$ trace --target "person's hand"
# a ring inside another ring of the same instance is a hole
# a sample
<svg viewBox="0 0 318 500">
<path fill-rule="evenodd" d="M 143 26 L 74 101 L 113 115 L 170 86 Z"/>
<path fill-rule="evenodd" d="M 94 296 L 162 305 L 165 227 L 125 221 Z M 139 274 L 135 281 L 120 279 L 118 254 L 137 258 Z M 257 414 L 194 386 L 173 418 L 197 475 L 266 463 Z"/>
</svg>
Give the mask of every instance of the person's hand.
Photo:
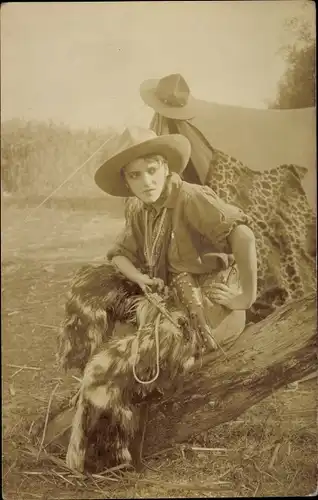
<svg viewBox="0 0 318 500">
<path fill-rule="evenodd" d="M 211 298 L 211 300 L 218 304 L 220 304 L 232 310 L 245 310 L 250 308 L 253 303 L 253 299 L 250 295 L 246 293 L 238 292 L 234 289 L 224 284 L 220 283 L 215 283 L 211 289 L 209 295 Z"/>
<path fill-rule="evenodd" d="M 152 291 L 156 291 L 159 293 L 163 292 L 165 289 L 165 285 L 163 280 L 159 278 L 150 278 L 148 275 L 144 274 L 138 279 L 137 283 L 144 293 L 145 290 L 146 292 L 148 286 Z"/>
</svg>

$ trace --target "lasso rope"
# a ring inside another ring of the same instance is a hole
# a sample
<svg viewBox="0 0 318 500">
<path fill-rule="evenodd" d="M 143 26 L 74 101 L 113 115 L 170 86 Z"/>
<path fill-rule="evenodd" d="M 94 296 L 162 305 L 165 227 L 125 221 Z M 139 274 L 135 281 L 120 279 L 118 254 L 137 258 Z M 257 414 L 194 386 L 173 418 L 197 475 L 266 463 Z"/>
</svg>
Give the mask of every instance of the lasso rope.
<svg viewBox="0 0 318 500">
<path fill-rule="evenodd" d="M 156 319 L 155 323 L 155 327 L 154 334 L 155 332 L 156 352 L 156 375 L 149 381 L 144 381 L 138 378 L 135 370 L 137 361 L 139 346 L 138 346 L 140 334 L 142 327 L 137 331 L 137 336 L 132 345 L 132 355 L 134 356 L 133 367 L 133 374 L 136 381 L 142 384 L 146 385 L 154 382 L 158 378 L 160 371 L 160 349 L 159 328 L 161 317 L 162 316 L 166 317 L 171 323 L 175 328 L 180 329 L 179 325 L 175 322 L 170 314 L 163 308 L 159 302 L 155 300 L 149 292 L 145 288 L 144 293 L 148 301 L 158 309 L 159 313 Z"/>
<path fill-rule="evenodd" d="M 146 287 L 144 291 L 145 296 L 150 303 L 156 307 L 159 311 L 158 315 L 155 322 L 155 329 L 156 361 L 156 374 L 151 380 L 147 381 L 141 380 L 137 375 L 135 370 L 138 356 L 139 344 L 138 346 L 139 341 L 140 333 L 143 327 L 139 328 L 137 336 L 132 345 L 132 355 L 134 356 L 133 367 L 133 373 L 135 380 L 141 384 L 146 385 L 153 383 L 158 378 L 160 371 L 160 346 L 159 331 L 159 327 L 161 316 L 163 316 L 170 321 L 173 326 L 179 330 L 180 326 L 174 321 L 172 317 L 159 302 L 154 299 L 151 294 L 146 289 L 150 287 Z M 227 356 L 224 350 L 221 346 L 216 340 L 212 333 L 209 333 L 210 336 L 215 343 L 217 347 L 223 354 L 227 359 Z M 232 265 L 229 273 L 225 282 L 227 285 L 232 274 L 236 272 L 234 265 Z"/>
<path fill-rule="evenodd" d="M 161 316 L 161 313 L 159 312 L 156 319 L 154 333 L 155 331 L 156 355 L 156 372 L 153 378 L 147 381 L 141 379 L 137 376 L 136 371 L 136 365 L 138 356 L 139 344 L 139 338 L 144 326 L 142 326 L 138 329 L 137 336 L 134 340 L 132 346 L 132 355 L 134 356 L 133 367 L 133 374 L 136 381 L 143 385 L 148 385 L 156 381 L 159 375 L 160 371 L 160 359 L 159 328 Z"/>
<path fill-rule="evenodd" d="M 156 372 L 153 378 L 147 381 L 140 379 L 136 373 L 136 365 L 138 357 L 139 345 L 139 340 L 140 334 L 144 326 L 139 327 L 136 338 L 133 342 L 131 352 L 134 358 L 133 363 L 133 374 L 136 381 L 144 385 L 148 385 L 157 380 L 160 372 L 160 351 L 159 328 L 161 317 L 163 314 L 177 328 L 179 328 L 172 318 L 159 303 L 155 301 L 147 290 L 147 285 L 144 290 L 144 293 L 148 301 L 156 307 L 159 311 L 155 323 L 155 329 L 154 331 L 155 335 L 156 357 Z M 152 230 L 149 239 L 149 231 L 148 210 L 145 211 L 145 237 L 144 252 L 145 256 L 151 276 L 152 276 L 154 267 L 154 256 L 155 252 L 167 213 L 167 208 L 164 208 L 159 221 L 159 225 L 154 240 Z"/>
<path fill-rule="evenodd" d="M 139 328 L 137 333 L 137 337 L 133 340 L 132 346 L 131 353 L 134 358 L 133 365 L 133 373 L 135 380 L 139 383 L 143 385 L 147 385 L 152 383 L 156 381 L 160 373 L 160 348 L 159 329 L 161 317 L 162 316 L 169 320 L 174 327 L 180 330 L 180 326 L 174 321 L 172 317 L 159 302 L 155 300 L 149 292 L 145 288 L 144 293 L 148 301 L 153 305 L 159 310 L 155 323 L 154 328 L 156 352 L 156 373 L 152 379 L 148 381 L 142 380 L 137 376 L 136 371 L 136 366 L 138 357 L 140 333 L 144 327 L 144 325 Z M 221 346 L 216 340 L 210 332 L 210 336 L 215 343 L 217 347 L 224 355 L 227 359 L 227 355 Z M 231 275 L 236 270 L 232 267 L 227 278 L 226 282 L 227 284 Z"/>
</svg>

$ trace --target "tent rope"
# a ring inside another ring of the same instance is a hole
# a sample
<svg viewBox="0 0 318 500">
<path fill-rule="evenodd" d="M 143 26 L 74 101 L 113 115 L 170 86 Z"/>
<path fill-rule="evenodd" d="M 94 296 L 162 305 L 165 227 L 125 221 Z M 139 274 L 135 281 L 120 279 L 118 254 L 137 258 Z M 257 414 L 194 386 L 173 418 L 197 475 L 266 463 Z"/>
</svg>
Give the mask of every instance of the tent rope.
<svg viewBox="0 0 318 500">
<path fill-rule="evenodd" d="M 31 211 L 31 214 L 28 215 L 24 221 L 25 222 L 29 221 L 28 220 L 31 215 L 33 213 L 46 203 L 51 197 L 67 183 L 70 179 L 76 175 L 76 173 L 80 171 L 93 157 L 115 137 L 115 135 L 113 135 L 110 137 L 105 141 L 78 167 L 58 186 L 38 205 Z"/>
<path fill-rule="evenodd" d="M 59 185 L 39 204 L 34 209 L 30 210 L 29 214 L 21 223 L 21 225 L 33 219 L 30 217 L 42 206 L 58 191 L 71 179 L 91 160 L 94 156 L 112 140 L 116 137 L 117 133 L 114 133 L 101 144 L 82 164 L 78 167 Z M 125 121 L 125 126 L 127 126 L 129 122 L 128 118 L 131 118 L 130 113 Z M 14 229 L 19 229 L 20 225 L 19 223 Z"/>
</svg>

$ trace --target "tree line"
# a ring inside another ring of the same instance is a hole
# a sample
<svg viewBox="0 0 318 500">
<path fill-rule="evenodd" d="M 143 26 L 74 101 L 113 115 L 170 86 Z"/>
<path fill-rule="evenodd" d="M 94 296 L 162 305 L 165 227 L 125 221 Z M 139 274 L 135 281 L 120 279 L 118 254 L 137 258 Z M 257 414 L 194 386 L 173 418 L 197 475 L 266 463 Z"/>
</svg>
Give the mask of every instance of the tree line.
<svg viewBox="0 0 318 500">
<path fill-rule="evenodd" d="M 303 16 L 295 17 L 286 20 L 285 25 L 288 32 L 294 35 L 294 41 L 281 47 L 279 51 L 286 63 L 286 70 L 278 84 L 276 97 L 274 101 L 270 103 L 269 107 L 273 109 L 294 109 L 312 107 L 316 105 L 316 44 L 314 10 L 310 17 L 306 16 L 313 5 L 311 1 L 303 4 Z"/>
</svg>

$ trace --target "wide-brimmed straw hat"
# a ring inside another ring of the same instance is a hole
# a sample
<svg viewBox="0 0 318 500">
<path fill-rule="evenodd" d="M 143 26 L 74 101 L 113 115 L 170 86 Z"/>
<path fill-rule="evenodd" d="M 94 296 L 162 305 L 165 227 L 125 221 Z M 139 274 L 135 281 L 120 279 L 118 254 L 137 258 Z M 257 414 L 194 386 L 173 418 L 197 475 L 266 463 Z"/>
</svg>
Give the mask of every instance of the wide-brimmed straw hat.
<svg viewBox="0 0 318 500">
<path fill-rule="evenodd" d="M 162 115 L 169 118 L 183 120 L 192 119 L 195 115 L 195 99 L 191 96 L 189 87 L 182 75 L 178 74 L 172 74 L 160 79 L 150 79 L 143 82 L 140 87 L 140 94 L 143 101 L 157 112 Z"/>
<path fill-rule="evenodd" d="M 189 160 L 191 152 L 191 145 L 187 138 L 179 134 L 172 134 L 157 136 L 153 130 L 136 127 L 132 128 L 126 128 L 122 135 L 119 136 L 113 147 L 113 151 L 109 159 L 101 165 L 95 174 L 95 181 L 99 188 L 105 192 L 114 196 L 125 197 L 130 197 L 132 195 L 125 183 L 122 173 L 122 169 L 129 163 L 139 158 L 149 155 L 161 155 L 166 159 L 170 171 L 181 173 L 186 166 Z"/>
</svg>

